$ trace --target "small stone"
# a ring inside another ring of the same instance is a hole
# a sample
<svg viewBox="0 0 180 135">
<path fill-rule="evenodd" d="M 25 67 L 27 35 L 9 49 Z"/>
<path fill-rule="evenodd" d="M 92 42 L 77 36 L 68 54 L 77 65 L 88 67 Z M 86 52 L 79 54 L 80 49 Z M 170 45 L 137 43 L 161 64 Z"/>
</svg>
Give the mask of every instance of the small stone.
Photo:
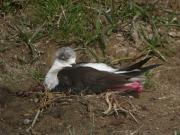
<svg viewBox="0 0 180 135">
<path fill-rule="evenodd" d="M 38 103 L 39 99 L 38 98 L 34 98 L 34 102 L 37 103 Z"/>
<path fill-rule="evenodd" d="M 134 99 L 134 97 L 133 96 L 129 96 L 130 99 Z"/>
<path fill-rule="evenodd" d="M 154 129 L 159 130 L 159 128 L 157 127 Z"/>
<path fill-rule="evenodd" d="M 26 113 L 22 115 L 25 117 L 27 117 L 31 115 L 31 113 Z"/>
<path fill-rule="evenodd" d="M 24 122 L 22 122 L 26 125 L 30 124 L 31 120 L 29 119 L 24 119 Z"/>
</svg>

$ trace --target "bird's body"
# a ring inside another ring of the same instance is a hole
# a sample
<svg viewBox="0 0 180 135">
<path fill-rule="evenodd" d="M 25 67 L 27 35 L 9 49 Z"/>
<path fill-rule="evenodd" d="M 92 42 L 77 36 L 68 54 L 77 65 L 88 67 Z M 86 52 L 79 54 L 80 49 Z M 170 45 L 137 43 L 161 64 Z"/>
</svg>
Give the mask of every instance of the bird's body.
<svg viewBox="0 0 180 135">
<path fill-rule="evenodd" d="M 44 82 L 47 88 L 51 90 L 65 91 L 71 89 L 72 91 L 77 93 L 85 91 L 86 92 L 100 93 L 105 91 L 109 89 L 112 90 L 116 90 L 125 91 L 130 90 L 138 92 L 142 91 L 143 86 L 142 77 L 141 77 L 143 73 L 149 70 L 158 66 L 160 66 L 158 64 L 142 67 L 150 58 L 147 58 L 126 68 L 116 69 L 109 66 L 103 63 L 87 63 L 75 64 L 75 59 L 73 56 L 72 58 L 60 59 L 59 54 L 58 57 L 47 74 Z M 70 56 L 69 54 L 65 56 Z"/>
<path fill-rule="evenodd" d="M 83 67 L 79 66 L 77 67 L 67 67 L 58 72 L 58 74 L 57 76 L 60 83 L 59 84 L 56 88 L 57 89 L 71 89 L 76 92 L 85 91 L 91 91 L 95 93 L 99 93 L 107 89 L 109 89 L 117 85 L 120 85 L 129 82 L 128 79 L 128 77 L 120 74 L 116 74 L 109 72 L 104 71 L 100 71 L 90 67 Z"/>
</svg>

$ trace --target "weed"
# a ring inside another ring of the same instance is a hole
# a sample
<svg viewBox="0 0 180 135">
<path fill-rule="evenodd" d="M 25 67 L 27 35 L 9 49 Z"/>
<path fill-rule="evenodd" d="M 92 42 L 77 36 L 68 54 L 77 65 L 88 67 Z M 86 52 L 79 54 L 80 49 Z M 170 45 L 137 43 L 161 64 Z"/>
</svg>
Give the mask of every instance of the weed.
<svg viewBox="0 0 180 135">
<path fill-rule="evenodd" d="M 33 0 L 29 2 L 27 7 L 32 8 L 33 12 L 30 20 L 33 25 L 38 27 L 43 24 L 43 34 L 48 35 L 50 39 L 54 40 L 59 43 L 75 43 L 79 47 L 87 49 L 86 53 L 90 53 L 97 61 L 101 61 L 97 54 L 96 50 L 92 51 L 93 49 L 98 47 L 101 51 L 104 58 L 106 54 L 107 42 L 108 38 L 112 33 L 117 32 L 120 26 L 127 26 L 125 31 L 127 31 L 127 40 L 133 40 L 132 32 L 135 31 L 139 34 L 140 40 L 142 40 L 145 46 L 147 55 L 153 54 L 165 61 L 165 57 L 161 49 L 164 45 L 166 41 L 168 35 L 163 35 L 159 32 L 159 28 L 163 25 L 170 29 L 171 26 L 179 27 L 180 23 L 176 16 L 178 16 L 177 12 L 173 11 L 166 10 L 162 7 L 156 7 L 157 3 L 138 3 L 133 0 L 123 0 L 119 1 L 109 0 L 89 1 L 63 0 L 41 0 L 37 1 Z M 20 32 L 20 37 L 25 43 L 30 50 L 30 51 L 33 56 L 36 51 L 34 48 L 33 44 L 36 38 L 42 33 L 37 29 L 32 33 Z M 4 8 L 9 9 L 11 5 L 10 1 L 5 0 Z M 147 26 L 151 26 L 149 31 L 146 28 Z M 121 27 L 121 32 L 123 32 L 124 27 Z M 152 36 L 149 36 L 149 32 L 151 32 Z"/>
<path fill-rule="evenodd" d="M 35 70 L 30 71 L 30 74 L 32 77 L 34 79 L 38 82 L 40 82 L 44 80 L 44 74 L 41 72 L 43 71 L 41 71 L 37 69 Z"/>
<path fill-rule="evenodd" d="M 1 3 L 1 5 L 2 3 L 1 8 L 2 11 L 7 13 L 8 12 L 9 12 L 13 10 L 11 5 L 11 1 L 9 0 L 5 0 Z"/>
<path fill-rule="evenodd" d="M 165 23 L 166 21 L 170 23 L 174 23 L 177 21 L 172 21 L 172 18 L 168 17 L 170 19 L 165 21 L 161 16 L 154 15 L 156 10 L 158 13 L 158 9 L 155 5 L 155 3 L 139 4 L 132 0 L 124 1 L 118 1 L 118 2 L 110 0 L 100 1 L 82 1 L 78 2 L 71 0 L 65 0 L 61 1 L 55 0 L 47 0 L 43 1 L 38 2 L 39 11 L 38 11 L 40 18 L 46 20 L 48 23 L 48 31 L 52 38 L 60 42 L 64 41 L 69 42 L 75 41 L 80 47 L 86 48 L 91 48 L 95 45 L 99 45 L 98 46 L 101 50 L 103 55 L 105 56 L 105 51 L 106 49 L 108 36 L 116 30 L 120 24 L 118 22 L 130 24 L 129 30 L 129 36 L 133 35 L 132 34 L 132 29 L 135 29 L 134 26 L 136 24 L 141 26 L 136 30 L 143 41 L 146 46 L 147 44 L 147 53 L 152 53 L 156 55 L 165 61 L 166 60 L 164 56 L 158 48 L 164 43 L 164 38 L 159 32 L 157 27 L 161 23 Z M 148 38 L 145 33 L 147 30 L 142 25 L 148 26 L 146 25 L 151 25 L 151 29 L 153 36 Z M 97 61 L 98 60 L 97 55 L 93 51 L 93 55 Z M 92 54 L 91 49 L 87 49 L 87 52 Z M 138 22 L 144 22 L 143 25 Z"/>
<path fill-rule="evenodd" d="M 0 11 L 3 11 L 1 12 L 6 14 L 11 13 L 16 13 L 16 12 L 24 7 L 26 6 L 24 5 L 27 5 L 29 1 L 25 1 L 11 0 L 1 0 L 0 3 Z"/>
<path fill-rule="evenodd" d="M 76 133 L 74 127 L 70 128 L 69 126 L 68 131 L 69 129 L 69 135 L 76 135 Z"/>
<path fill-rule="evenodd" d="M 143 29 L 141 27 L 140 31 L 141 37 L 143 41 L 144 41 L 147 46 L 147 50 L 148 54 L 152 53 L 160 58 L 165 61 L 166 61 L 166 59 L 162 53 L 157 49 L 158 47 L 162 46 L 165 41 L 163 40 L 162 36 L 160 36 L 157 30 L 156 25 L 153 24 L 152 32 L 151 36 L 147 36 L 147 35 Z"/>
<path fill-rule="evenodd" d="M 176 131 L 178 130 L 174 131 L 174 135 L 180 135 L 180 131 Z"/>
<path fill-rule="evenodd" d="M 55 40 L 58 40 L 58 42 L 63 41 L 76 41 L 80 45 L 84 47 L 90 46 L 91 48 L 94 44 L 98 43 L 100 49 L 101 49 L 104 55 L 104 52 L 105 54 L 107 34 L 108 36 L 114 28 L 115 28 L 117 19 L 115 19 L 115 11 L 111 8 L 113 7 L 112 3 L 113 2 L 109 0 L 97 2 L 95 1 L 92 2 L 90 1 L 85 2 L 85 1 L 78 2 L 65 0 L 60 2 L 56 0 L 50 1 L 52 0 L 46 0 L 44 1 L 40 1 L 39 4 L 40 10 L 38 12 L 41 17 L 42 18 L 48 20 L 48 28 L 49 32 Z"/>
<path fill-rule="evenodd" d="M 147 89 L 153 87 L 154 83 L 152 79 L 150 78 L 152 78 L 152 74 L 148 72 L 146 74 L 145 72 L 146 81 L 145 79 L 144 87 Z"/>
<path fill-rule="evenodd" d="M 37 28 L 32 32 L 33 31 L 29 32 L 24 31 L 17 25 L 13 25 L 13 26 L 10 24 L 18 33 L 19 40 L 25 44 L 29 49 L 31 55 L 31 59 L 30 62 L 31 62 L 35 61 L 38 57 L 39 53 L 37 49 L 36 49 L 34 45 L 35 41 L 39 39 L 42 35 L 41 30 L 42 32 L 42 29 L 46 23 L 45 21 L 41 26 Z"/>
</svg>

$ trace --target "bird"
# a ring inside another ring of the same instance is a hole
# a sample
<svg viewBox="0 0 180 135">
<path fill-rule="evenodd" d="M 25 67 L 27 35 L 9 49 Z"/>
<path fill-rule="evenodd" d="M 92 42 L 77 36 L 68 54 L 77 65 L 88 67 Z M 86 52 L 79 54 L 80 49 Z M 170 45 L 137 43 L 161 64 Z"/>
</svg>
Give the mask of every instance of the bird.
<svg viewBox="0 0 180 135">
<path fill-rule="evenodd" d="M 94 93 L 98 94 L 108 90 L 129 91 L 141 92 L 143 89 L 143 83 L 144 79 L 142 79 L 142 77 L 143 73 L 159 66 L 161 65 L 159 64 L 155 64 L 144 67 L 141 67 L 150 60 L 151 57 L 145 58 L 145 59 L 130 66 L 123 68 L 117 69 L 110 66 L 104 63 L 76 63 L 76 54 L 74 50 L 72 48 L 68 47 L 62 47 L 56 52 L 55 57 L 54 64 L 53 62 L 52 66 L 46 75 L 44 82 L 45 87 L 51 91 L 66 91 L 70 89 L 72 92 L 77 93 L 85 92 L 88 93 Z"/>
</svg>

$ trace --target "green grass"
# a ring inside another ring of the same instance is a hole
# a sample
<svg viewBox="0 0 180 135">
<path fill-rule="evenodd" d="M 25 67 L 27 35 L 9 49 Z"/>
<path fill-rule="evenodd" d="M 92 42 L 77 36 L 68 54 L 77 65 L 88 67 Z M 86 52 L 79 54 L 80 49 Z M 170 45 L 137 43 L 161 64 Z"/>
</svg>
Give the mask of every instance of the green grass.
<svg viewBox="0 0 180 135">
<path fill-rule="evenodd" d="M 33 79 L 37 81 L 38 82 L 40 82 L 44 80 L 44 75 L 40 69 L 36 69 L 29 71 L 29 72 Z"/>
<path fill-rule="evenodd" d="M 1 6 L 0 4 L 1 8 L 0 8 L 3 12 L 8 13 L 15 10 L 14 9 L 14 8 L 11 3 L 12 3 L 11 0 L 4 0 L 2 4 Z"/>
<path fill-rule="evenodd" d="M 90 46 L 96 42 L 99 42 L 99 46 L 103 52 L 104 50 L 106 45 L 105 40 L 107 32 L 114 25 L 111 10 L 108 14 L 107 12 L 109 8 L 107 4 L 107 0 L 102 3 L 85 1 L 79 2 L 75 2 L 67 0 L 62 1 L 60 2 L 57 0 L 42 0 L 44 1 L 39 1 L 38 5 L 40 10 L 37 12 L 39 16 L 48 21 L 48 26 L 47 26 L 49 34 L 51 35 L 51 37 L 59 42 L 72 42 L 70 41 L 76 42 L 83 47 Z M 105 24 L 102 24 L 106 21 L 108 21 L 107 27 L 105 31 Z M 105 16 L 104 20 L 100 19 Z"/>
<path fill-rule="evenodd" d="M 153 87 L 154 85 L 154 81 L 152 79 L 152 74 L 150 72 L 146 72 L 145 75 L 146 79 L 144 85 L 145 88 L 148 89 Z"/>
<path fill-rule="evenodd" d="M 86 49 L 85 52 L 90 54 L 98 61 L 102 61 L 102 59 L 98 58 L 97 51 L 94 49 L 97 47 L 101 50 L 103 58 L 106 54 L 107 42 L 108 38 L 112 33 L 116 33 L 120 28 L 121 32 L 126 31 L 126 36 L 127 40 L 133 40 L 133 31 L 137 31 L 138 35 L 144 44 L 145 54 L 153 54 L 157 56 L 162 60 L 167 61 L 161 49 L 166 44 L 168 35 L 163 35 L 159 32 L 159 28 L 163 26 L 168 30 L 172 27 L 179 27 L 180 22 L 177 18 L 178 14 L 174 11 L 168 12 L 159 4 L 155 3 L 148 3 L 140 4 L 132 0 L 121 0 L 117 1 L 111 0 L 98 0 L 100 1 L 92 0 L 93 1 L 87 0 L 78 1 L 76 0 L 33 0 L 28 2 L 27 6 L 23 10 L 27 12 L 31 11 L 29 18 L 25 18 L 23 22 L 30 21 L 31 27 L 32 25 L 33 32 L 20 31 L 20 38 L 30 50 L 32 54 L 37 53 L 33 45 L 36 41 L 37 37 L 39 39 L 44 36 L 48 36 L 48 38 L 55 41 L 60 44 L 68 44 L 75 43 L 79 48 Z M 10 12 L 13 7 L 10 1 L 6 0 L 4 1 L 3 12 Z M 125 31 L 122 26 L 128 26 Z M 24 25 L 21 19 L 20 21 L 20 25 Z M 150 26 L 150 30 L 147 29 L 147 26 Z M 152 36 L 149 36 L 149 30 Z M 26 11 L 27 8 L 32 9 Z M 36 28 L 41 27 L 41 30 Z"/>
<path fill-rule="evenodd" d="M 180 131 L 176 131 L 178 130 L 174 131 L 174 135 L 180 135 Z"/>
<path fill-rule="evenodd" d="M 75 42 L 79 46 L 83 48 L 92 48 L 97 45 L 101 50 L 103 55 L 105 55 L 105 51 L 106 49 L 108 36 L 117 30 L 118 26 L 125 24 L 130 25 L 128 34 L 130 40 L 132 37 L 132 33 L 133 25 L 137 24 L 140 26 L 136 30 L 146 46 L 146 51 L 149 55 L 151 53 L 166 61 L 165 57 L 159 48 L 161 48 L 165 42 L 164 37 L 159 33 L 158 29 L 158 25 L 165 24 L 172 24 L 179 23 L 177 20 L 173 22 L 174 14 L 162 17 L 163 16 L 156 16 L 154 13 L 159 11 L 158 7 L 150 3 L 142 5 L 136 3 L 132 0 L 124 1 L 120 1 L 116 2 L 112 0 L 88 1 L 58 0 L 40 0 L 37 5 L 39 10 L 37 16 L 41 16 L 41 20 L 47 20 L 48 24 L 47 28 L 49 33 L 54 40 L 61 43 L 71 42 Z M 147 37 L 147 29 L 144 28 L 151 24 L 152 37 Z M 92 54 L 98 62 L 97 56 L 93 54 L 92 49 L 87 49 L 87 52 Z"/>
</svg>

